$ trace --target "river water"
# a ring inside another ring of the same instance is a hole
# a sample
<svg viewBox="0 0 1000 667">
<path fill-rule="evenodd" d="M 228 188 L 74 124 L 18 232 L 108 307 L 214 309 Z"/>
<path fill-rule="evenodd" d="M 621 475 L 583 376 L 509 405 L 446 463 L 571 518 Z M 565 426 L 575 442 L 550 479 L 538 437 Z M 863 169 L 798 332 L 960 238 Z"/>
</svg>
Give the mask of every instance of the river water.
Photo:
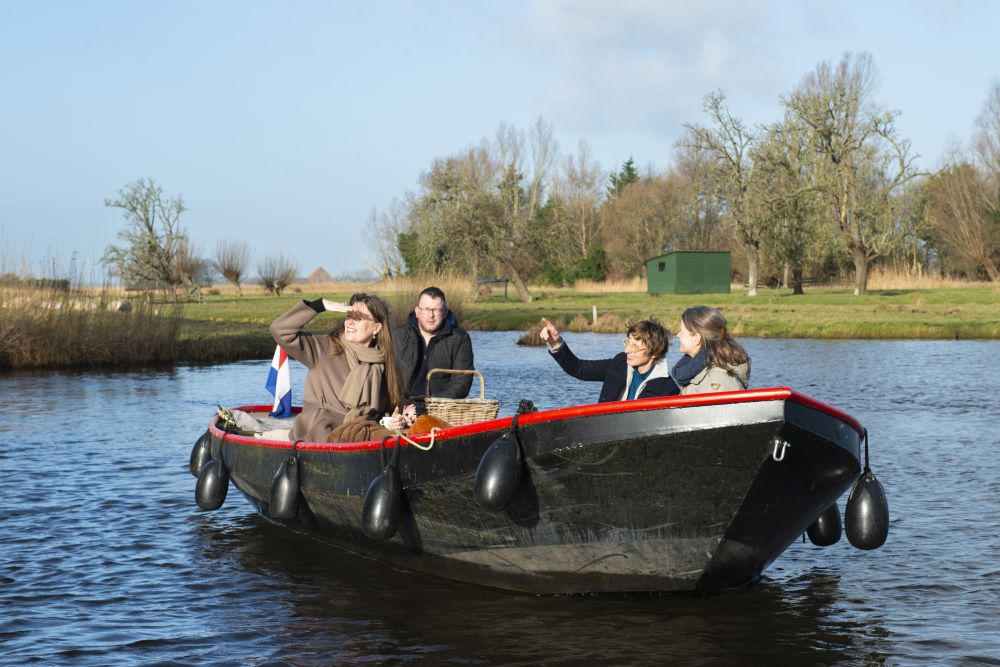
<svg viewBox="0 0 1000 667">
<path fill-rule="evenodd" d="M 892 520 L 887 544 L 875 552 L 856 551 L 845 540 L 825 549 L 797 541 L 768 569 L 759 584 L 719 595 L 535 597 L 467 587 L 402 572 L 274 525 L 256 514 L 234 489 L 218 512 L 198 511 L 187 466 L 192 443 L 204 430 L 216 404 L 268 403 L 263 387 L 269 360 L 201 367 L 104 373 L 39 372 L 0 375 L 0 464 L 4 505 L 0 520 L 0 664 L 90 665 L 439 664 L 489 665 L 756 664 L 825 665 L 1000 664 L 1000 541 L 996 508 L 1000 497 L 1000 386 L 997 341 L 822 341 L 750 339 L 743 341 L 754 360 L 751 386 L 789 386 L 848 411 L 870 429 L 872 466 L 887 492 Z M 487 376 L 486 395 L 502 399 L 501 414 L 511 414 L 519 398 L 531 398 L 541 409 L 595 401 L 600 386 L 566 377 L 543 349 L 515 347 L 516 333 L 473 333 L 477 365 Z M 618 350 L 620 336 L 567 334 L 578 355 L 596 359 Z M 305 370 L 295 364 L 292 383 L 298 403 Z"/>
</svg>

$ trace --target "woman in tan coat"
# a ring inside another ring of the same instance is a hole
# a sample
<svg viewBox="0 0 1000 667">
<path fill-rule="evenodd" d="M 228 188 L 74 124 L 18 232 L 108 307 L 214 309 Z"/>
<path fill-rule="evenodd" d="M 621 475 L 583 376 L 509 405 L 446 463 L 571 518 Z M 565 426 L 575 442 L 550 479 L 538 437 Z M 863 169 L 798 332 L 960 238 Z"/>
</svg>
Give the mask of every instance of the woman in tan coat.
<svg viewBox="0 0 1000 667">
<path fill-rule="evenodd" d="M 706 306 L 692 306 L 684 311 L 677 334 L 681 358 L 671 370 L 671 376 L 681 389 L 682 395 L 723 391 L 734 391 L 747 389 L 751 363 L 749 355 L 728 333 L 726 319 L 717 308 Z"/>
<path fill-rule="evenodd" d="M 347 304 L 324 299 L 299 302 L 273 322 L 269 329 L 275 341 L 292 357 L 308 368 L 303 395 L 303 409 L 294 422 L 289 439 L 326 442 L 331 430 L 346 421 L 361 416 L 377 419 L 383 414 L 396 412 L 404 406 L 406 399 L 392 344 L 391 328 L 388 324 L 389 307 L 379 296 L 360 293 L 352 296 Z M 303 330 L 317 315 L 325 311 L 346 313 L 347 318 L 327 334 L 311 334 Z"/>
</svg>

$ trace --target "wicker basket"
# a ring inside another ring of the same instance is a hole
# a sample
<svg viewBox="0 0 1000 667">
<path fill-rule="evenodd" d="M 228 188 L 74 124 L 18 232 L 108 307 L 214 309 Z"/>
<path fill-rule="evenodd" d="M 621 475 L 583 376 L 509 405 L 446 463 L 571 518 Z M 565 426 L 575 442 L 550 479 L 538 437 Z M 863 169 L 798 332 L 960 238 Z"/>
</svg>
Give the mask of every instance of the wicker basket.
<svg viewBox="0 0 1000 667">
<path fill-rule="evenodd" d="M 431 369 L 427 374 L 427 384 L 424 398 L 428 414 L 444 421 L 453 426 L 464 425 L 494 419 L 499 411 L 499 400 L 484 399 L 485 390 L 483 374 L 479 371 L 471 370 Z M 446 373 L 457 374 L 474 374 L 479 378 L 480 398 L 455 399 L 449 398 L 431 397 L 427 395 L 430 389 L 430 380 L 433 375 Z"/>
</svg>

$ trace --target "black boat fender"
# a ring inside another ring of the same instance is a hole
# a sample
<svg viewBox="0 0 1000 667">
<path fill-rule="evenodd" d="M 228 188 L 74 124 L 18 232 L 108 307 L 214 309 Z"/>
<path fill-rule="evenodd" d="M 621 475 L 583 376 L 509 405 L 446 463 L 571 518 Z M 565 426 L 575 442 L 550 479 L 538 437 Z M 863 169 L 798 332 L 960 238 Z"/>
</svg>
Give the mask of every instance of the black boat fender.
<svg viewBox="0 0 1000 667">
<path fill-rule="evenodd" d="M 814 545 L 822 547 L 830 546 L 836 543 L 840 540 L 842 532 L 842 525 L 839 508 L 836 502 L 835 502 L 821 513 L 813 523 L 808 527 L 807 532 L 809 539 Z"/>
<path fill-rule="evenodd" d="M 198 438 L 192 449 L 189 464 L 189 470 L 193 476 L 198 477 L 202 468 L 211 458 L 211 434 L 207 429 L 204 434 Z"/>
<path fill-rule="evenodd" d="M 227 495 L 229 483 L 229 473 L 222 461 L 215 458 L 205 463 L 199 472 L 195 490 L 195 498 L 198 506 L 204 510 L 215 510 L 222 506 Z"/>
<path fill-rule="evenodd" d="M 494 511 L 500 511 L 509 504 L 520 484 L 523 465 L 523 459 L 517 432 L 519 413 L 514 415 L 509 429 L 503 436 L 492 443 L 481 459 L 476 472 L 474 483 L 474 496 L 477 503 L 482 508 Z"/>
<path fill-rule="evenodd" d="M 402 487 L 397 465 L 401 449 L 400 438 L 397 436 L 391 459 L 387 464 L 385 460 L 385 443 L 390 437 L 384 438 L 382 442 L 383 472 L 372 481 L 365 494 L 362 512 L 362 529 L 367 536 L 373 539 L 387 540 L 392 538 L 398 529 L 402 512 Z"/>
<path fill-rule="evenodd" d="M 869 550 L 878 548 L 885 543 L 889 529 L 889 513 L 887 499 L 883 488 L 871 470 L 869 464 L 868 439 L 867 429 L 864 433 L 865 457 L 865 466 L 862 474 L 855 484 L 848 498 L 845 514 L 846 531 L 849 542 L 858 549 Z"/>
<path fill-rule="evenodd" d="M 296 446 L 303 441 L 297 441 L 293 443 L 291 455 L 283 461 L 272 481 L 269 497 L 268 512 L 269 516 L 276 519 L 293 519 L 298 513 L 299 491 L 299 459 Z"/>
</svg>

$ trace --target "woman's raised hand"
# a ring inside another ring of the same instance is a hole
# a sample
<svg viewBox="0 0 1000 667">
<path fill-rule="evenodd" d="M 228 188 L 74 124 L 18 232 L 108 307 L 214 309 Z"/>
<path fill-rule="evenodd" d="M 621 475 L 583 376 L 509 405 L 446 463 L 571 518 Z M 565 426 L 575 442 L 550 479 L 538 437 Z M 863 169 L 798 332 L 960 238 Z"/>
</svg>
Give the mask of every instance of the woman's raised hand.
<svg viewBox="0 0 1000 667">
<path fill-rule="evenodd" d="M 547 345 L 551 349 L 557 349 L 562 343 L 560 334 L 556 327 L 547 318 L 541 317 L 542 327 L 539 332 L 539 336 Z"/>
<path fill-rule="evenodd" d="M 324 297 L 322 300 L 323 304 L 325 310 L 331 312 L 350 312 L 351 308 L 348 304 L 333 301 Z"/>
</svg>

